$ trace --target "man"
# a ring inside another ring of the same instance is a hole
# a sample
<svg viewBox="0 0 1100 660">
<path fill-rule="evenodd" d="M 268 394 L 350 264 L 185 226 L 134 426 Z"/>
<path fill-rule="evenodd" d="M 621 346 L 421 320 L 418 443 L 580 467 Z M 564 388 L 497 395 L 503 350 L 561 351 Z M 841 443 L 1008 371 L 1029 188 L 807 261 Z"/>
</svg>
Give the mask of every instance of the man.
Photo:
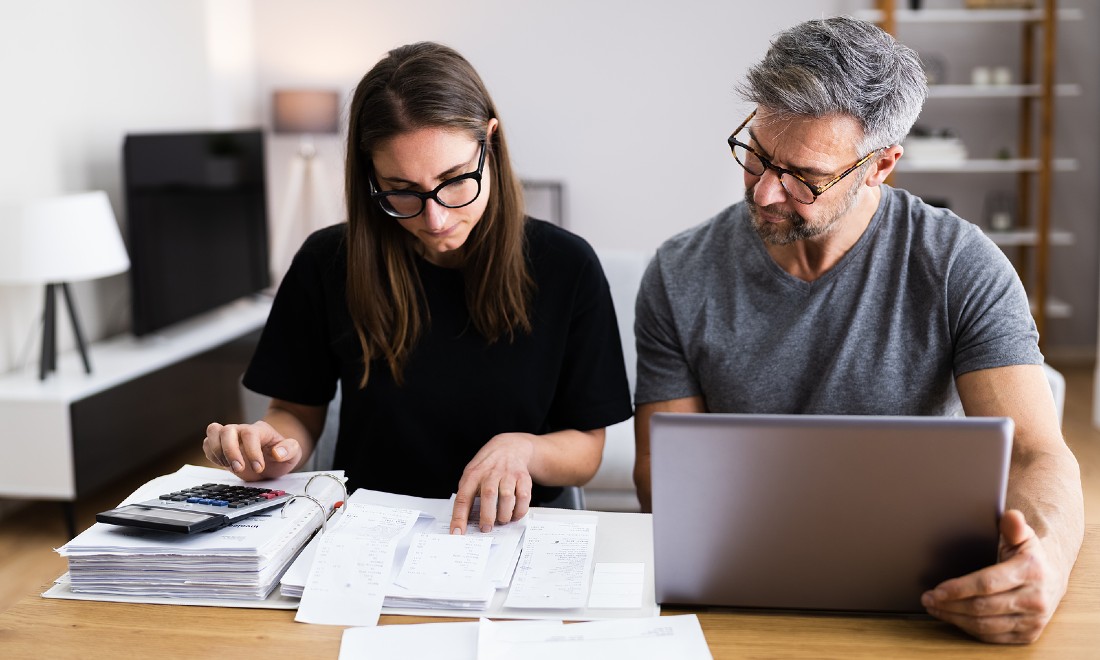
<svg viewBox="0 0 1100 660">
<path fill-rule="evenodd" d="M 998 564 L 942 583 L 921 597 L 927 612 L 989 642 L 1022 643 L 1037 639 L 1062 597 L 1084 533 L 1080 469 L 1062 438 L 1025 293 L 1009 261 L 977 227 L 883 183 L 902 155 L 900 143 L 919 113 L 927 91 L 917 55 L 871 24 L 847 18 L 809 21 L 780 34 L 739 91 L 756 108 L 728 140 L 745 176 L 746 198 L 703 224 L 669 239 L 658 251 L 643 280 L 637 303 L 636 483 L 643 509 L 650 510 L 649 421 L 654 411 L 703 412 L 1003 416 L 1014 418 L 1015 433 L 1006 512 L 1000 523 L 1002 547 Z"/>
</svg>

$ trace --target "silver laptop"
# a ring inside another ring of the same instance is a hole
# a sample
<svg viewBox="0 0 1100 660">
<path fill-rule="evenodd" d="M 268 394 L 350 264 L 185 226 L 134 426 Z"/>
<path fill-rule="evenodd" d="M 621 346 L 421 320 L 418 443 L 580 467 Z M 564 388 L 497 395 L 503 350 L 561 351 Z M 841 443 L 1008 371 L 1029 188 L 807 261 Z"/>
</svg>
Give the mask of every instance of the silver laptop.
<svg viewBox="0 0 1100 660">
<path fill-rule="evenodd" d="M 961 418 L 657 413 L 651 419 L 651 463 L 656 601 L 671 604 L 852 611 L 921 612 L 920 594 L 945 579 L 960 576 L 997 561 L 998 521 L 1003 512 L 1013 429 L 1009 418 Z"/>
</svg>

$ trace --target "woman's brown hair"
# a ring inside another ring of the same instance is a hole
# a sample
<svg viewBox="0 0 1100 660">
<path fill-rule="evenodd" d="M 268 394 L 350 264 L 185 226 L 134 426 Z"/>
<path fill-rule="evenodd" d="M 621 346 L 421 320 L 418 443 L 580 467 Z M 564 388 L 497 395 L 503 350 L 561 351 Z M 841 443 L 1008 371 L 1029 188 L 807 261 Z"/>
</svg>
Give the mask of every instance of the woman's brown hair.
<svg viewBox="0 0 1100 660">
<path fill-rule="evenodd" d="M 430 323 L 416 266 L 415 239 L 371 199 L 368 180 L 373 149 L 381 142 L 405 132 L 425 127 L 464 131 L 477 141 L 485 140 L 490 183 L 487 207 L 462 248 L 466 303 L 475 329 L 490 342 L 514 338 L 516 330 L 531 332 L 530 307 L 534 285 L 526 266 L 522 188 L 512 169 L 502 126 L 487 136 L 489 120 L 498 116 L 487 90 L 472 65 L 452 49 L 429 41 L 392 49 L 359 82 L 350 106 L 345 185 L 348 211 L 347 240 L 348 253 L 347 302 L 364 356 L 364 372 L 359 387 L 367 385 L 371 359 L 384 358 L 396 382 L 401 385 L 404 367 L 426 324 Z"/>
</svg>

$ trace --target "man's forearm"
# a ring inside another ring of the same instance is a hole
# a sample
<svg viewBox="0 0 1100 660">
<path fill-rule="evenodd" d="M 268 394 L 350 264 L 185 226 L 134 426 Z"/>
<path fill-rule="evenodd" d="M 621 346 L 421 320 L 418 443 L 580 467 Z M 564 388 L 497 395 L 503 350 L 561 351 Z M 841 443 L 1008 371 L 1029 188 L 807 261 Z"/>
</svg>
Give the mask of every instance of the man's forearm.
<svg viewBox="0 0 1100 660">
<path fill-rule="evenodd" d="M 1084 535 L 1084 509 L 1079 465 L 1070 450 L 1051 452 L 1038 452 L 1028 455 L 1013 457 L 1005 507 L 1022 511 L 1028 523 L 1062 567 L 1066 578 L 1076 560 Z"/>
</svg>

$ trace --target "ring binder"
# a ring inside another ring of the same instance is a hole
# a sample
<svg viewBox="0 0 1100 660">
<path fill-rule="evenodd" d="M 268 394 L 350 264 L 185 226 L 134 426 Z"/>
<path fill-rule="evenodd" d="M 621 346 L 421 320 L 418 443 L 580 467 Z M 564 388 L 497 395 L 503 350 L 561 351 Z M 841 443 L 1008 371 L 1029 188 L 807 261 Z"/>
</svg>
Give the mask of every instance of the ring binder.
<svg viewBox="0 0 1100 660">
<path fill-rule="evenodd" d="M 335 503 L 333 507 L 333 512 L 347 501 L 348 497 L 347 487 L 344 481 L 338 477 L 330 473 L 321 473 L 312 476 L 306 483 L 304 490 L 307 494 L 309 491 L 309 487 L 316 478 L 321 477 L 327 477 L 336 481 L 341 488 L 344 496 L 343 499 Z"/>
<path fill-rule="evenodd" d="M 326 524 L 329 515 L 324 506 L 318 499 L 311 495 L 307 494 L 297 494 L 299 495 L 294 495 L 284 503 L 280 509 L 281 517 L 286 518 L 286 507 L 299 498 L 306 498 L 313 502 L 320 509 L 322 514 L 321 525 L 321 533 L 324 534 L 326 530 Z"/>
<path fill-rule="evenodd" d="M 280 510 L 282 517 L 286 518 L 285 508 L 291 504 L 294 500 L 300 497 L 306 498 L 312 501 L 321 509 L 322 515 L 321 534 L 325 533 L 327 520 L 337 509 L 344 505 L 348 498 L 347 488 L 343 480 L 331 473 L 320 473 L 311 476 L 305 485 L 303 494 L 295 495 L 286 501 Z M 315 497 L 308 493 L 310 486 L 317 477 L 327 477 L 337 482 L 343 492 L 343 499 L 334 503 L 331 511 L 327 511 L 324 505 Z"/>
</svg>

